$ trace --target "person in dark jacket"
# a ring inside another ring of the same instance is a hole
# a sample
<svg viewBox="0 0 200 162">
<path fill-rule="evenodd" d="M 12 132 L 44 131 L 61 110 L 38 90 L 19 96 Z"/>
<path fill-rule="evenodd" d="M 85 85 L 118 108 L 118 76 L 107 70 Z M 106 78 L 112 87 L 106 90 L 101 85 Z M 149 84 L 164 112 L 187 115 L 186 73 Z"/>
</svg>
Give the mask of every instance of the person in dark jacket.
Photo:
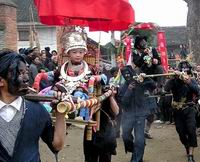
<svg viewBox="0 0 200 162">
<path fill-rule="evenodd" d="M 48 69 L 49 71 L 53 71 L 57 69 L 58 69 L 58 56 L 53 56 L 52 55 L 51 60 L 48 64 Z"/>
<path fill-rule="evenodd" d="M 111 157 L 112 155 L 116 155 L 116 148 L 117 144 L 116 139 L 116 133 L 114 125 L 114 120 L 119 112 L 119 108 L 115 98 L 116 91 L 113 87 L 113 92 L 111 96 L 105 100 L 103 102 L 101 106 L 100 113 L 100 130 L 96 132 L 93 132 L 93 134 L 92 141 L 88 141 L 84 139 L 84 148 L 85 162 L 111 162 Z M 108 91 L 105 89 L 103 89 L 103 93 L 104 92 Z M 85 134 L 86 136 L 86 131 Z"/>
<path fill-rule="evenodd" d="M 32 86 L 34 82 L 34 80 L 37 75 L 39 71 L 38 70 L 38 66 L 39 66 L 41 62 L 39 56 L 35 55 L 33 55 L 32 58 L 31 65 L 30 63 L 29 70 L 29 85 Z"/>
<path fill-rule="evenodd" d="M 112 86 L 113 85 L 117 87 L 118 88 L 123 82 L 123 80 L 121 76 L 116 82 L 116 78 L 118 77 L 119 69 L 118 67 L 113 67 L 110 71 L 110 72 L 112 76 L 109 81 L 109 84 Z M 121 121 L 122 113 L 122 109 L 119 104 L 119 113 L 116 118 L 116 133 L 118 138 L 119 138 L 121 133 L 120 134 Z"/>
<path fill-rule="evenodd" d="M 0 64 L 2 65 L 0 69 L 0 162 L 40 162 L 39 147 L 39 142 L 40 136 L 43 140 L 53 152 L 53 153 L 57 153 L 64 145 L 65 129 L 65 114 L 61 114 L 56 111 L 56 120 L 55 127 L 52 126 L 52 122 L 49 114 L 46 110 L 41 104 L 34 102 L 26 100 L 23 96 L 28 93 L 28 84 L 29 80 L 28 73 L 28 69 L 26 65 L 26 61 L 24 59 L 21 55 L 10 50 L 4 50 L 0 52 Z M 55 91 L 55 98 L 60 99 L 62 94 L 60 92 L 56 93 Z M 53 100 L 54 106 L 58 100 Z"/>
<path fill-rule="evenodd" d="M 196 125 L 196 112 L 195 108 L 196 102 L 200 95 L 200 93 L 198 85 L 196 81 L 190 77 L 191 71 L 190 66 L 188 66 L 188 68 L 184 62 L 180 62 L 178 67 L 179 71 L 174 71 L 178 75 L 168 81 L 165 86 L 165 91 L 170 92 L 173 94 L 173 99 L 172 106 L 174 109 L 174 118 L 177 134 L 178 132 L 181 143 L 184 145 L 188 158 L 188 162 L 195 162 L 193 156 L 193 152 L 195 147 L 197 147 Z M 181 70 L 187 73 L 185 76 L 180 73 Z"/>
<path fill-rule="evenodd" d="M 52 56 L 52 54 L 50 52 L 50 47 L 45 47 L 45 49 L 46 57 L 50 60 Z"/>
<path fill-rule="evenodd" d="M 145 99 L 145 92 L 146 90 L 150 90 L 150 91 L 156 88 L 156 84 L 155 83 L 152 79 L 146 78 L 143 82 L 137 81 L 132 79 L 132 77 L 136 75 L 135 71 L 129 66 L 127 66 L 122 70 L 122 74 L 126 81 L 124 85 L 120 87 L 119 91 L 119 95 L 120 103 L 121 104 L 123 109 L 122 120 L 122 136 L 125 146 L 125 151 L 128 152 L 132 152 L 132 155 L 131 162 L 143 162 L 143 158 L 145 146 L 145 137 L 144 133 L 145 125 L 145 121 L 146 117 L 150 114 L 150 111 L 146 105 Z M 134 138 L 132 134 L 132 133 L 134 129 Z"/>
<path fill-rule="evenodd" d="M 33 49 L 31 48 L 27 48 L 26 50 L 25 48 L 24 54 L 25 55 L 23 55 L 27 63 L 30 65 L 32 60 L 33 53 Z"/>
</svg>

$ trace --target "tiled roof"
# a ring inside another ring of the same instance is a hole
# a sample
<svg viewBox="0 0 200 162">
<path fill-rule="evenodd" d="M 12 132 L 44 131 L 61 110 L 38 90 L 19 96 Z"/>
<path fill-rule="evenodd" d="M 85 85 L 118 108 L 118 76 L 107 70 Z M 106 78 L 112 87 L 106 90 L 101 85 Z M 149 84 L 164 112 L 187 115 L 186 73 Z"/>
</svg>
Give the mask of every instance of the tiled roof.
<svg viewBox="0 0 200 162">
<path fill-rule="evenodd" d="M 16 4 L 11 0 L 0 0 L 0 4 L 10 5 L 16 7 Z"/>
<path fill-rule="evenodd" d="M 174 45 L 187 44 L 187 30 L 186 26 L 177 26 L 175 27 L 161 27 L 161 29 L 165 31 L 166 35 L 167 45 L 169 46 Z"/>
<path fill-rule="evenodd" d="M 35 22 L 39 22 L 39 21 L 36 9 L 34 4 L 34 0 L 12 0 L 17 6 L 17 21 L 20 22 L 30 22 L 30 16 L 31 16 L 30 12 L 30 8 L 31 6 L 33 10 L 33 14 L 34 20 Z M 8 0 L 4 0 L 6 1 Z"/>
</svg>

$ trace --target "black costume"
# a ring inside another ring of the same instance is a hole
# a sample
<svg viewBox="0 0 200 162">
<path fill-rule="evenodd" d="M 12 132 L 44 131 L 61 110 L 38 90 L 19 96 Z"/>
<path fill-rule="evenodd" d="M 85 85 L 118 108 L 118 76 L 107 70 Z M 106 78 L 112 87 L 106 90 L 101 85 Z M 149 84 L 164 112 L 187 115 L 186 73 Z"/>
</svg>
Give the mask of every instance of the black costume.
<svg viewBox="0 0 200 162">
<path fill-rule="evenodd" d="M 135 43 L 134 45 L 135 49 L 132 54 L 133 62 L 142 72 L 148 75 L 149 74 L 160 74 L 164 73 L 164 71 L 161 65 L 161 61 L 160 56 L 155 48 L 147 47 L 146 40 L 147 42 L 147 38 L 145 37 L 137 36 L 135 39 Z M 158 83 L 158 87 L 162 87 L 163 86 L 165 81 L 164 77 L 159 77 L 155 79 Z M 155 64 L 153 63 L 153 59 L 157 59 L 157 64 Z"/>
<path fill-rule="evenodd" d="M 173 102 L 175 102 L 181 104 L 179 108 L 176 108 L 176 106 L 172 104 L 172 105 L 174 109 L 174 118 L 177 131 L 179 135 L 181 141 L 185 147 L 197 147 L 196 130 L 196 124 L 195 117 L 196 113 L 195 108 L 194 109 L 195 104 L 193 100 L 194 95 L 199 96 L 199 89 L 197 84 L 195 80 L 191 80 L 191 83 L 187 84 L 183 82 L 184 81 L 178 78 L 175 78 L 168 81 L 165 86 L 165 90 L 169 92 L 171 89 L 171 91 L 173 95 Z"/>
<path fill-rule="evenodd" d="M 196 125 L 196 119 L 195 121 L 196 114 L 194 96 L 199 97 L 199 88 L 196 81 L 192 79 L 190 83 L 187 84 L 182 80 L 178 78 L 173 78 L 175 79 L 170 79 L 166 84 L 165 89 L 167 92 L 171 91 L 173 95 L 173 99 L 172 106 L 174 109 L 174 118 L 176 129 L 179 135 L 180 140 L 185 147 L 188 155 L 189 152 L 189 147 L 197 147 Z M 191 162 L 194 162 L 193 158 Z"/>
<path fill-rule="evenodd" d="M 100 111 L 101 111 L 100 120 L 100 130 L 96 132 L 93 132 L 92 139 L 92 141 L 87 141 L 85 137 L 86 133 L 86 129 L 84 135 L 84 146 L 85 162 L 107 162 L 111 162 L 111 155 L 115 155 L 116 154 L 116 150 L 115 149 L 117 145 L 116 138 L 116 133 L 114 125 L 114 119 L 115 117 L 111 109 L 109 98 L 104 101 L 103 102 Z"/>
</svg>

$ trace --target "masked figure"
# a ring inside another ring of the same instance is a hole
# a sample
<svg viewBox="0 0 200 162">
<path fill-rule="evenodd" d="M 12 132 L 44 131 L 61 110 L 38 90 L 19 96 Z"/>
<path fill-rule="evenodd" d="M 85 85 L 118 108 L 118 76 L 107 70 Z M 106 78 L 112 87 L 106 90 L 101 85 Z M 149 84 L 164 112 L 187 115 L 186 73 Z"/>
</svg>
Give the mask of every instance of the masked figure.
<svg viewBox="0 0 200 162">
<path fill-rule="evenodd" d="M 173 94 L 173 98 L 172 107 L 174 111 L 174 119 L 177 133 L 178 133 L 180 140 L 184 147 L 185 147 L 188 158 L 188 162 L 194 162 L 193 155 L 194 148 L 197 147 L 196 125 L 196 112 L 195 107 L 200 94 L 199 88 L 197 83 L 195 79 L 191 78 L 190 74 L 192 73 L 191 69 L 191 65 L 186 61 L 184 61 L 179 63 L 178 68 L 179 71 L 174 71 L 178 75 L 168 81 L 167 82 L 165 86 L 165 91 L 170 92 Z M 185 72 L 185 74 L 181 73 L 180 72 Z"/>
<path fill-rule="evenodd" d="M 148 78 L 143 78 L 143 83 L 138 80 L 133 80 L 133 76 L 137 74 L 131 66 L 125 66 L 122 70 L 122 74 L 126 81 L 124 85 L 122 85 L 119 89 L 119 93 L 120 107 L 121 105 L 123 110 L 122 117 L 122 136 L 124 143 L 126 152 L 131 152 L 132 154 L 131 162 L 142 162 L 143 160 L 144 151 L 145 147 L 145 133 L 144 135 L 145 121 L 146 117 L 150 114 L 150 110 L 149 109 L 146 105 L 145 91 L 148 90 L 150 91 L 155 89 L 156 88 L 156 84 L 155 83 L 152 79 Z M 134 134 L 132 134 L 132 133 L 134 129 Z"/>
<path fill-rule="evenodd" d="M 149 46 L 147 46 L 147 37 L 137 36 L 135 39 L 133 54 L 133 62 L 136 66 L 136 67 L 140 68 L 141 71 L 146 74 L 159 74 L 164 73 L 164 71 L 161 65 L 161 62 L 160 57 L 156 49 Z M 160 88 L 164 85 L 165 81 L 164 77 L 159 77 L 154 80 L 157 82 L 158 88 Z"/>
</svg>

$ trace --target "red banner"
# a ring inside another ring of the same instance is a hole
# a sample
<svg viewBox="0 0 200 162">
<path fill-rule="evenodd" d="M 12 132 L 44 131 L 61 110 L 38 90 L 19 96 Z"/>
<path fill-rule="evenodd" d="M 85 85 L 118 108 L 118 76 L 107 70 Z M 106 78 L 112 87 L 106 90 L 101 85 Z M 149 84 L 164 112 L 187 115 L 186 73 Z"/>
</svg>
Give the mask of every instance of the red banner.
<svg viewBox="0 0 200 162">
<path fill-rule="evenodd" d="M 126 47 L 125 55 L 126 57 L 126 64 L 128 64 L 131 60 L 130 61 L 131 57 L 131 43 L 132 41 L 130 37 L 128 36 L 126 36 L 124 40 L 124 43 Z"/>
<path fill-rule="evenodd" d="M 160 54 L 161 58 L 161 63 L 166 73 L 167 71 L 168 73 L 168 57 L 167 53 L 166 40 L 165 32 L 164 31 L 161 31 L 157 32 L 157 38 L 158 46 L 158 50 Z"/>
</svg>

